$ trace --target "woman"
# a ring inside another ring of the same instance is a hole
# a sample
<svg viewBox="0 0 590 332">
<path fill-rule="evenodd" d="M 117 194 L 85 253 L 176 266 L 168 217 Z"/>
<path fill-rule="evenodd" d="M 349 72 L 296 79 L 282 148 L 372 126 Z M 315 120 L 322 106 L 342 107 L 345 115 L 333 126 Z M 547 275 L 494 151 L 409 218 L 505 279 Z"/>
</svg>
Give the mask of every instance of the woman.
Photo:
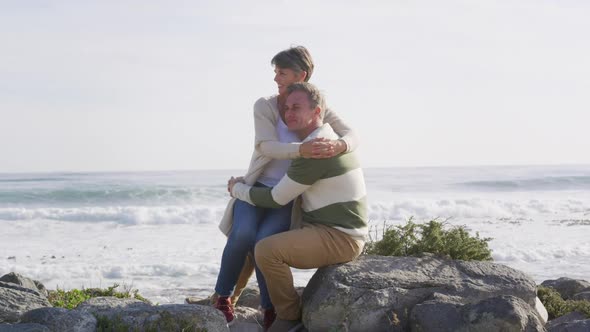
<svg viewBox="0 0 590 332">
<path fill-rule="evenodd" d="M 285 175 L 291 160 L 299 157 L 310 158 L 327 158 L 355 149 L 357 145 L 356 134 L 330 109 L 326 110 L 324 122 L 329 123 L 342 138 L 335 140 L 316 139 L 302 144 L 294 133 L 289 132 L 284 122 L 284 107 L 287 96 L 287 88 L 291 83 L 309 81 L 315 65 L 306 47 L 296 46 L 280 52 L 273 57 L 271 63 L 275 68 L 275 81 L 278 87 L 278 95 L 260 98 L 254 105 L 255 131 L 255 147 L 248 171 L 243 179 L 249 185 L 273 187 Z M 267 209 L 255 207 L 242 201 L 232 199 L 229 203 L 219 227 L 228 237 L 222 258 L 220 271 L 215 289 L 218 296 L 215 306 L 224 313 L 229 324 L 234 318 L 231 297 L 237 284 L 236 295 L 240 293 L 251 273 L 251 264 L 244 265 L 247 254 L 253 250 L 256 243 L 263 238 L 296 227 L 298 207 L 293 208 L 293 202 L 279 209 Z M 268 328 L 276 317 L 262 274 L 256 268 L 256 275 L 260 290 L 261 306 L 264 311 L 264 329 Z"/>
</svg>

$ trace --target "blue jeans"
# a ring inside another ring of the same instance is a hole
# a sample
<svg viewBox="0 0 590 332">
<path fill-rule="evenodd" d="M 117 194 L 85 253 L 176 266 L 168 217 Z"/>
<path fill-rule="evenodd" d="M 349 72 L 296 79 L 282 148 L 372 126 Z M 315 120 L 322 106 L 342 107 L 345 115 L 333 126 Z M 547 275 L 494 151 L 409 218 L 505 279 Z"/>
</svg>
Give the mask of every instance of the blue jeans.
<svg viewBox="0 0 590 332">
<path fill-rule="evenodd" d="M 245 260 L 247 254 L 253 251 L 257 242 L 266 237 L 289 230 L 291 221 L 292 202 L 278 209 L 262 208 L 253 206 L 243 201 L 236 200 L 233 213 L 233 225 L 222 255 L 221 266 L 216 285 L 215 290 L 220 296 L 231 296 L 234 290 Z M 256 269 L 256 275 L 260 291 L 261 307 L 264 309 L 269 309 L 273 307 L 264 278 L 257 266 Z"/>
</svg>

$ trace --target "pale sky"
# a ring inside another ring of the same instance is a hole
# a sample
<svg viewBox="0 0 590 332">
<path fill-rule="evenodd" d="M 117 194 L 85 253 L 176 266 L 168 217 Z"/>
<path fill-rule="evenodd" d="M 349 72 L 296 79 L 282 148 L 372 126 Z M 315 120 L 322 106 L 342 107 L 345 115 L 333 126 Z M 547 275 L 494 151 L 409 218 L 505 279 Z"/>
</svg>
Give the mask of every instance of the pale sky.
<svg viewBox="0 0 590 332">
<path fill-rule="evenodd" d="M 256 99 L 276 93 L 270 60 L 274 54 L 292 45 L 308 46 L 317 65 L 311 81 L 324 91 L 329 105 L 357 131 L 361 140 L 359 152 L 365 167 L 471 165 L 549 164 L 590 164 L 590 18 L 590 2 L 583 0 L 476 0 L 429 0 L 231 1 L 227 0 L 185 1 L 86 1 L 0 0 L 0 172 L 181 170 L 188 169 L 246 169 L 253 147 L 252 105 Z"/>
</svg>

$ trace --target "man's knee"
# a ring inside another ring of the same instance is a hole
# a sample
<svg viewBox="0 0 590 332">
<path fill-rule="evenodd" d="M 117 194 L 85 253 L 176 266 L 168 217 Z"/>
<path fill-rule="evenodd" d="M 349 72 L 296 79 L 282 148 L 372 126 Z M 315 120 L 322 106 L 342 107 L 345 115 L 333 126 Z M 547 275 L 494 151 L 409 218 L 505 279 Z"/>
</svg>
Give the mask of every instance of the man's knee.
<svg viewBox="0 0 590 332">
<path fill-rule="evenodd" d="M 265 239 L 262 239 L 256 243 L 254 253 L 256 262 L 261 262 L 266 261 L 271 254 L 272 250 L 271 243 L 268 238 L 263 238 Z"/>
</svg>

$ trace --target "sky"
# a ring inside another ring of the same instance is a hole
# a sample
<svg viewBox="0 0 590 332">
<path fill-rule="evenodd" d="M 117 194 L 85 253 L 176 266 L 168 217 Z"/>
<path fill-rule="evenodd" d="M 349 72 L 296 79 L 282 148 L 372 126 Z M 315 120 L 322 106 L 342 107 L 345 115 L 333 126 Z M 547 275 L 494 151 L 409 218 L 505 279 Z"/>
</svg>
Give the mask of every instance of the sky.
<svg viewBox="0 0 590 332">
<path fill-rule="evenodd" d="M 278 52 L 293 45 L 305 45 L 311 52 L 317 67 L 311 79 L 325 94 L 329 105 L 356 130 L 360 138 L 359 152 L 364 167 L 571 164 L 590 164 L 590 139 L 587 133 L 590 122 L 590 2 L 583 0 L 447 0 L 361 0 L 157 1 L 141 0 L 69 1 L 24 0 L 20 1 L 0 1 L 0 172 L 121 171 L 217 169 L 246 169 L 253 149 L 253 128 L 252 105 L 259 97 L 277 93 L 270 59 Z"/>
</svg>

